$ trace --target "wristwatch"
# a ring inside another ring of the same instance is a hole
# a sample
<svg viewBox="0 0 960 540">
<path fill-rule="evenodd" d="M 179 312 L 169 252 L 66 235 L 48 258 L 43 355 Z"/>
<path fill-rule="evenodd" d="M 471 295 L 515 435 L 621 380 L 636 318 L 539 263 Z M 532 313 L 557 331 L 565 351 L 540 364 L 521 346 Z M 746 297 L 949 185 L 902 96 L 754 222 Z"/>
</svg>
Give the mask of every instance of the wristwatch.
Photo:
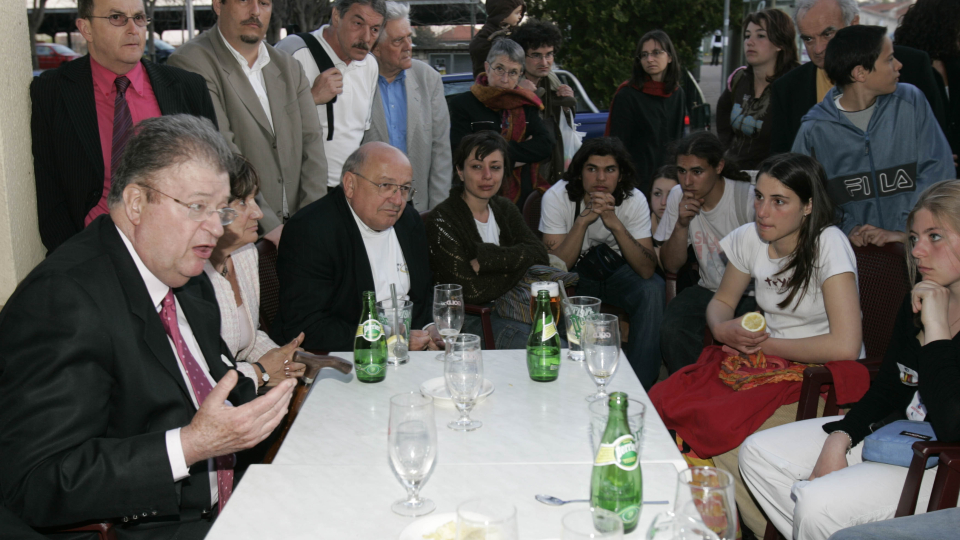
<svg viewBox="0 0 960 540">
<path fill-rule="evenodd" d="M 258 362 L 253 362 L 253 365 L 257 366 L 261 372 L 262 380 L 264 384 L 268 383 L 270 379 L 270 377 L 262 364 Z"/>
</svg>

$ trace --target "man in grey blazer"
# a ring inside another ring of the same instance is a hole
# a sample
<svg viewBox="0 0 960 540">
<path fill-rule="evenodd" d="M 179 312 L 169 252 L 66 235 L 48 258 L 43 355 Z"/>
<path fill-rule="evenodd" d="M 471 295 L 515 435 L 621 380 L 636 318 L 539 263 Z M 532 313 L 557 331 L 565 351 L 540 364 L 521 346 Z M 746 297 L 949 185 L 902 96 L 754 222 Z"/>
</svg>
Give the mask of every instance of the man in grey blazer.
<svg viewBox="0 0 960 540">
<path fill-rule="evenodd" d="M 220 130 L 234 150 L 242 154 L 255 166 L 261 181 L 257 201 L 264 213 L 260 222 L 262 235 L 278 245 L 283 223 L 298 210 L 325 195 L 327 180 L 326 161 L 318 117 L 311 93 L 311 86 L 300 65 L 291 56 L 268 45 L 264 41 L 271 14 L 271 4 L 236 0 L 213 0 L 212 5 L 218 16 L 217 25 L 181 47 L 169 58 L 167 63 L 202 75 L 205 79 L 213 101 Z"/>
<path fill-rule="evenodd" d="M 387 13 L 384 26 L 371 52 L 379 61 L 379 81 L 373 104 L 371 127 L 365 134 L 363 142 L 378 141 L 386 142 L 405 152 L 413 168 L 413 184 L 416 190 L 413 203 L 418 211 L 430 210 L 448 197 L 453 173 L 449 134 L 450 120 L 440 75 L 426 63 L 412 59 L 412 44 L 409 17 L 409 5 L 387 1 Z"/>
</svg>

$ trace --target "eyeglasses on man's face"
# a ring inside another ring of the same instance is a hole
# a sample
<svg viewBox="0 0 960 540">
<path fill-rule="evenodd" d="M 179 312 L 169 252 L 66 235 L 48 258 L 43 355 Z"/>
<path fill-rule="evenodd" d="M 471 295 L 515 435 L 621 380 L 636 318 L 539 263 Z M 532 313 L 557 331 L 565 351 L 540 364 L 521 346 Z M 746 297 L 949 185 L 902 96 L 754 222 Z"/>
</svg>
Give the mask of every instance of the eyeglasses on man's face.
<svg viewBox="0 0 960 540">
<path fill-rule="evenodd" d="M 90 16 L 87 18 L 100 19 L 105 19 L 112 25 L 116 27 L 123 27 L 127 25 L 128 21 L 132 19 L 137 27 L 144 27 L 152 20 L 142 13 L 138 13 L 132 16 L 128 16 L 122 13 L 111 13 L 110 15 L 104 16 Z"/>
<path fill-rule="evenodd" d="M 227 226 L 234 222 L 238 216 L 238 212 L 234 209 L 229 207 L 219 208 L 221 209 L 210 208 L 206 203 L 198 203 L 188 204 L 183 202 L 178 199 L 150 186 L 142 184 L 137 184 L 143 187 L 171 199 L 180 205 L 188 209 L 188 218 L 196 222 L 202 222 L 206 220 L 215 213 L 219 215 L 221 226 Z"/>
<path fill-rule="evenodd" d="M 553 60 L 555 57 L 555 52 L 551 51 L 544 54 L 538 53 L 534 53 L 528 54 L 525 56 L 539 62 L 545 59 L 548 60 Z"/>
<path fill-rule="evenodd" d="M 654 49 L 648 52 L 646 51 L 640 53 L 639 58 L 642 60 L 644 60 L 651 56 L 658 57 L 665 53 L 665 51 L 660 49 Z"/>
<path fill-rule="evenodd" d="M 351 173 L 378 187 L 378 195 L 383 198 L 389 198 L 394 196 L 400 190 L 402 199 L 409 202 L 417 191 L 410 185 L 401 185 L 393 183 L 377 183 L 356 172 Z"/>
<path fill-rule="evenodd" d="M 508 71 L 501 65 L 492 68 L 493 74 L 502 79 L 505 76 L 512 80 L 519 78 L 522 72 L 516 69 Z"/>
</svg>

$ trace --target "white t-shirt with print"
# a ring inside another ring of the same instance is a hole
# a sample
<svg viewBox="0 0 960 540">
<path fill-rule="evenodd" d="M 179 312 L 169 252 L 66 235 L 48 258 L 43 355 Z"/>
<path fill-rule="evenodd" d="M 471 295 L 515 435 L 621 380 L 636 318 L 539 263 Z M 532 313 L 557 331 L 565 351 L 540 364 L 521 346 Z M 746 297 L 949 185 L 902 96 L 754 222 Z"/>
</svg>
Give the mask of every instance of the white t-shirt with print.
<svg viewBox="0 0 960 540">
<path fill-rule="evenodd" d="M 338 57 L 323 36 L 323 31 L 330 25 L 324 25 L 311 33 L 319 42 L 343 77 L 343 92 L 337 96 L 334 106 L 334 135 L 332 140 L 327 140 L 329 129 L 325 103 L 317 106 L 328 173 L 327 185 L 331 188 L 340 184 L 342 168 L 347 157 L 360 147 L 364 133 L 371 125 L 373 101 L 377 87 L 379 75 L 378 61 L 371 53 L 362 60 L 354 60 L 347 64 Z M 292 54 L 303 67 L 306 78 L 312 85 L 320 74 L 320 70 L 309 48 L 303 47 Z"/>
<path fill-rule="evenodd" d="M 692 245 L 696 254 L 700 275 L 699 285 L 714 292 L 719 288 L 726 265 L 726 259 L 720 246 L 720 240 L 745 223 L 739 223 L 735 204 L 743 204 L 742 214 L 747 217 L 747 223 L 755 220 L 754 195 L 754 187 L 750 186 L 747 198 L 737 202 L 736 189 L 737 181 L 724 178 L 724 193 L 716 206 L 708 211 L 702 211 L 692 219 L 688 228 L 687 245 Z M 673 187 L 669 193 L 664 214 L 653 237 L 656 242 L 665 242 L 671 237 L 677 221 L 680 203 L 683 197 L 682 186 L 678 185 Z"/>
<path fill-rule="evenodd" d="M 488 206 L 488 219 L 487 223 L 480 222 L 479 220 L 474 219 L 476 225 L 481 238 L 484 243 L 490 243 L 499 246 L 499 241 L 500 231 L 493 212 Z"/>
<path fill-rule="evenodd" d="M 729 261 L 739 270 L 750 275 L 754 279 L 757 305 L 764 313 L 767 323 L 767 330 L 773 338 L 796 339 L 828 334 L 830 329 L 822 293 L 822 285 L 830 277 L 849 272 L 857 275 L 856 259 L 848 238 L 838 227 L 830 226 L 821 233 L 815 273 L 802 299 L 797 303 L 796 299 L 786 308 L 777 307 L 788 295 L 784 287 L 791 275 L 776 275 L 787 263 L 788 257 L 770 259 L 768 244 L 760 239 L 754 222 L 738 228 L 721 240 L 720 244 Z M 865 357 L 865 350 L 861 348 L 860 358 Z"/>
<path fill-rule="evenodd" d="M 561 179 L 543 195 L 541 206 L 541 218 L 539 230 L 546 234 L 567 234 L 572 229 L 575 219 L 576 203 L 570 200 L 567 194 L 567 181 Z M 623 224 L 633 239 L 651 238 L 650 212 L 646 197 L 638 189 L 632 189 L 632 196 L 625 198 L 621 204 L 615 208 L 614 213 Z M 612 232 L 603 224 L 602 219 L 598 218 L 587 227 L 582 246 L 581 253 L 600 243 L 605 243 L 620 254 L 620 248 Z M 581 214 L 585 209 L 585 204 L 581 202 Z"/>
<path fill-rule="evenodd" d="M 377 302 L 391 299 L 390 283 L 395 283 L 398 297 L 408 295 L 410 287 L 410 278 L 408 268 L 400 245 L 394 227 L 381 231 L 376 231 L 365 224 L 351 208 L 351 212 L 357 224 L 364 243 L 374 281 Z"/>
</svg>

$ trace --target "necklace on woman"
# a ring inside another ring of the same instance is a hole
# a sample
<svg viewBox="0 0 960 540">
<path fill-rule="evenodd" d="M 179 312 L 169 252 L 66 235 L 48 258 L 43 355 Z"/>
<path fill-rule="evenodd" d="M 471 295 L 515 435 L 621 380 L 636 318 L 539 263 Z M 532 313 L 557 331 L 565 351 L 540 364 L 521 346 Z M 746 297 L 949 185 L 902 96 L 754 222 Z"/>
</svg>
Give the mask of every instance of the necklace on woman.
<svg viewBox="0 0 960 540">
<path fill-rule="evenodd" d="M 223 269 L 218 271 L 218 272 L 222 277 L 226 278 L 229 272 L 228 271 L 228 260 L 230 257 L 230 255 L 228 255 L 224 258 L 223 263 Z"/>
</svg>

